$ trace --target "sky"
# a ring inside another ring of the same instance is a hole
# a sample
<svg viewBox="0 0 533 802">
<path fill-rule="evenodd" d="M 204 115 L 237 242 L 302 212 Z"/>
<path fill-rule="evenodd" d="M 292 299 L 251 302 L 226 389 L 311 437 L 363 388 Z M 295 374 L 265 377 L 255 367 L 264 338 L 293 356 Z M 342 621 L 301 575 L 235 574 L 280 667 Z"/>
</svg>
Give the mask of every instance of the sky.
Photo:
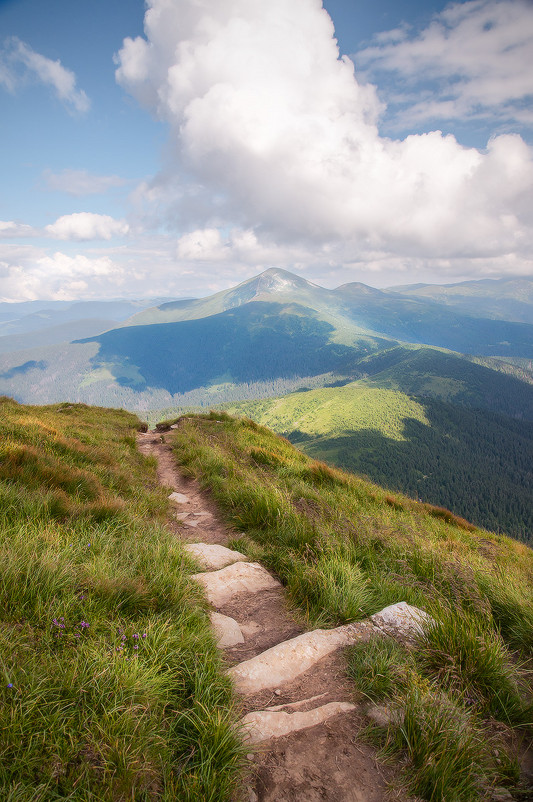
<svg viewBox="0 0 533 802">
<path fill-rule="evenodd" d="M 0 0 L 0 301 L 167 296 L 203 296 L 234 285 L 270 267 L 284 268 L 329 288 L 354 280 L 378 287 L 420 282 L 449 283 L 473 279 L 533 276 L 533 0 L 472 0 L 450 3 L 433 0 L 170 0 Z"/>
</svg>

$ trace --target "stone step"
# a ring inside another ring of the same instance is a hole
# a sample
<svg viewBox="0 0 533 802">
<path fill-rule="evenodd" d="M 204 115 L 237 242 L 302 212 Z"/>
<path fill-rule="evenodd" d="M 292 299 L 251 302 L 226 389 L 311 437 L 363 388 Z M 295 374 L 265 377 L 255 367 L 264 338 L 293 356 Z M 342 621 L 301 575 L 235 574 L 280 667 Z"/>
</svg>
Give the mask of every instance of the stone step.
<svg viewBox="0 0 533 802">
<path fill-rule="evenodd" d="M 355 709 L 355 705 L 347 702 L 331 702 L 308 711 L 291 713 L 279 710 L 275 711 L 270 709 L 252 712 L 248 714 L 240 721 L 245 731 L 245 740 L 251 744 L 255 744 L 315 726 L 340 713 L 348 712 Z"/>
<path fill-rule="evenodd" d="M 196 543 L 185 544 L 184 548 L 207 570 L 218 570 L 237 562 L 247 562 L 248 558 L 243 554 L 218 544 Z"/>
<path fill-rule="evenodd" d="M 177 492 L 172 492 L 168 497 L 169 500 L 173 502 L 178 504 L 182 504 L 189 503 L 190 499 L 187 495 Z"/>
<path fill-rule="evenodd" d="M 191 577 L 203 585 L 209 603 L 217 609 L 230 601 L 237 595 L 241 593 L 256 593 L 260 591 L 275 588 L 281 588 L 281 584 L 276 580 L 258 563 L 237 562 L 220 570 L 212 572 L 195 574 Z"/>
<path fill-rule="evenodd" d="M 217 641 L 218 648 L 229 648 L 244 643 L 244 636 L 240 626 L 236 620 L 232 618 L 213 611 L 210 615 L 211 622 Z"/>
<path fill-rule="evenodd" d="M 238 692 L 245 696 L 267 689 L 274 689 L 293 680 L 313 667 L 317 662 L 337 649 L 354 643 L 361 640 L 369 640 L 376 631 L 369 621 L 355 623 L 329 630 L 316 630 L 305 633 L 275 646 L 256 656 L 229 669 L 227 673 L 231 677 Z"/>
</svg>

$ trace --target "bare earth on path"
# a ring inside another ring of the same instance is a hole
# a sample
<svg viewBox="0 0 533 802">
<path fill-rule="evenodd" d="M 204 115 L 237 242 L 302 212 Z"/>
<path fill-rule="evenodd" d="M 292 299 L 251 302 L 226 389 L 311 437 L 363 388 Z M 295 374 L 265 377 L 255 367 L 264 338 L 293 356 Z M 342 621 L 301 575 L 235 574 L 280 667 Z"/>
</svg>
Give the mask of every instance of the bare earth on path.
<svg viewBox="0 0 533 802">
<path fill-rule="evenodd" d="M 342 649 L 336 649 L 315 662 L 310 669 L 279 686 L 245 694 L 242 700 L 242 713 L 253 717 L 257 711 L 265 711 L 268 717 L 291 723 L 307 715 L 324 717 L 324 722 L 276 737 L 279 733 L 251 745 L 249 755 L 250 773 L 242 798 L 243 802 L 389 802 L 407 802 L 408 798 L 399 791 L 391 792 L 387 783 L 392 779 L 392 770 L 378 765 L 373 749 L 358 738 L 359 731 L 367 722 L 361 709 L 353 704 L 353 685 L 346 676 Z M 244 641 L 223 650 L 228 667 L 254 665 L 253 657 L 260 660 L 267 650 L 286 643 L 303 633 L 303 627 L 290 615 L 283 589 L 281 585 L 256 592 L 237 592 L 215 611 L 238 622 Z M 214 502 L 195 480 L 182 475 L 177 466 L 170 446 L 159 431 L 138 434 L 138 446 L 142 454 L 156 456 L 159 482 L 175 494 L 175 514 L 169 525 L 179 538 L 188 543 L 227 545 L 232 533 L 224 523 Z M 336 702 L 343 711 L 332 715 L 327 712 L 334 708 Z M 207 582 L 212 578 L 205 573 L 198 576 Z M 254 564 L 238 562 L 246 567 Z"/>
</svg>

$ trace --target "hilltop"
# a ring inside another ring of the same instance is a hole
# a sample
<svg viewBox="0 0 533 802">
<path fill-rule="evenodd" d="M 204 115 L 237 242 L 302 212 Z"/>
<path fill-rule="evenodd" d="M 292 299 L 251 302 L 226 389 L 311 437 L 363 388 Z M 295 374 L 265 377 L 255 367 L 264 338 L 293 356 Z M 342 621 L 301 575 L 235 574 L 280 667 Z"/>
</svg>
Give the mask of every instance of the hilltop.
<svg viewBox="0 0 533 802">
<path fill-rule="evenodd" d="M 198 569 L 174 534 L 187 527 L 182 516 L 169 527 L 167 491 L 156 482 L 154 460 L 138 453 L 134 434 L 143 425 L 129 412 L 67 404 L 30 408 L 2 398 L 0 464 L 2 571 L 0 598 L 4 638 L 2 650 L 4 759 L 0 773 L 0 787 L 5 798 L 52 800 L 67 798 L 114 800 L 121 798 L 229 801 L 238 783 L 243 748 L 235 735 L 235 704 L 209 629 L 203 596 L 189 575 Z M 411 793 L 435 802 L 500 799 L 505 787 L 518 798 L 526 793 L 522 741 L 531 735 L 531 688 L 521 667 L 533 652 L 533 552 L 521 543 L 483 531 L 443 508 L 414 501 L 304 456 L 285 440 L 254 423 L 219 413 L 181 418 L 166 435 L 184 475 L 198 479 L 235 535 L 231 546 L 270 570 L 281 582 L 303 630 L 361 621 L 389 604 L 404 600 L 430 614 L 437 623 L 418 638 L 415 650 L 388 639 L 346 652 L 343 671 L 361 715 L 370 715 L 368 699 L 379 701 L 389 712 L 373 734 L 395 754 L 406 772 L 399 781 L 400 799 Z"/>
</svg>

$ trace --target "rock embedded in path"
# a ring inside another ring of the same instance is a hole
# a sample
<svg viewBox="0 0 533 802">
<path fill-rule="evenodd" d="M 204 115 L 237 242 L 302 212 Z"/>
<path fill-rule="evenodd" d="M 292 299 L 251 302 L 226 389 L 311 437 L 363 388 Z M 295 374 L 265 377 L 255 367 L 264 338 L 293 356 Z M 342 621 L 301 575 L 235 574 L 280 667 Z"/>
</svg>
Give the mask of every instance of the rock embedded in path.
<svg viewBox="0 0 533 802">
<path fill-rule="evenodd" d="M 248 743 L 255 744 L 269 739 L 276 738 L 320 724 L 339 713 L 348 712 L 355 709 L 355 705 L 347 702 L 331 702 L 325 705 L 308 711 L 291 713 L 280 711 L 262 710 L 249 713 L 240 721 L 246 732 L 245 738 Z"/>
<path fill-rule="evenodd" d="M 389 606 L 377 613 L 373 615 L 370 619 L 374 626 L 382 632 L 393 637 L 403 640 L 413 640 L 417 636 L 423 634 L 425 626 L 431 625 L 434 621 L 425 611 L 410 605 L 405 602 L 401 602 Z"/>
<path fill-rule="evenodd" d="M 329 630 L 316 630 L 308 632 L 281 643 L 250 659 L 231 668 L 227 672 L 234 682 L 237 691 L 246 696 L 267 689 L 274 689 L 293 680 L 313 667 L 319 660 L 340 648 L 362 640 L 369 640 L 376 631 L 370 622 L 359 622 Z"/>
<path fill-rule="evenodd" d="M 208 573 L 200 573 L 191 576 L 204 586 L 209 603 L 215 607 L 221 607 L 240 593 L 256 593 L 268 589 L 281 588 L 281 584 L 276 580 L 258 563 L 237 562 L 220 570 Z"/>
<path fill-rule="evenodd" d="M 213 611 L 209 614 L 211 622 L 217 641 L 218 648 L 229 648 L 236 645 L 244 643 L 244 637 L 238 622 L 232 618 Z"/>
<path fill-rule="evenodd" d="M 175 503 L 180 504 L 184 504 L 189 503 L 190 499 L 187 495 L 177 492 L 172 492 L 168 497 L 169 500 Z"/>
<path fill-rule="evenodd" d="M 191 544 L 185 544 L 184 548 L 207 570 L 218 570 L 237 562 L 247 562 L 248 558 L 243 554 L 218 544 L 195 543 Z"/>
</svg>

